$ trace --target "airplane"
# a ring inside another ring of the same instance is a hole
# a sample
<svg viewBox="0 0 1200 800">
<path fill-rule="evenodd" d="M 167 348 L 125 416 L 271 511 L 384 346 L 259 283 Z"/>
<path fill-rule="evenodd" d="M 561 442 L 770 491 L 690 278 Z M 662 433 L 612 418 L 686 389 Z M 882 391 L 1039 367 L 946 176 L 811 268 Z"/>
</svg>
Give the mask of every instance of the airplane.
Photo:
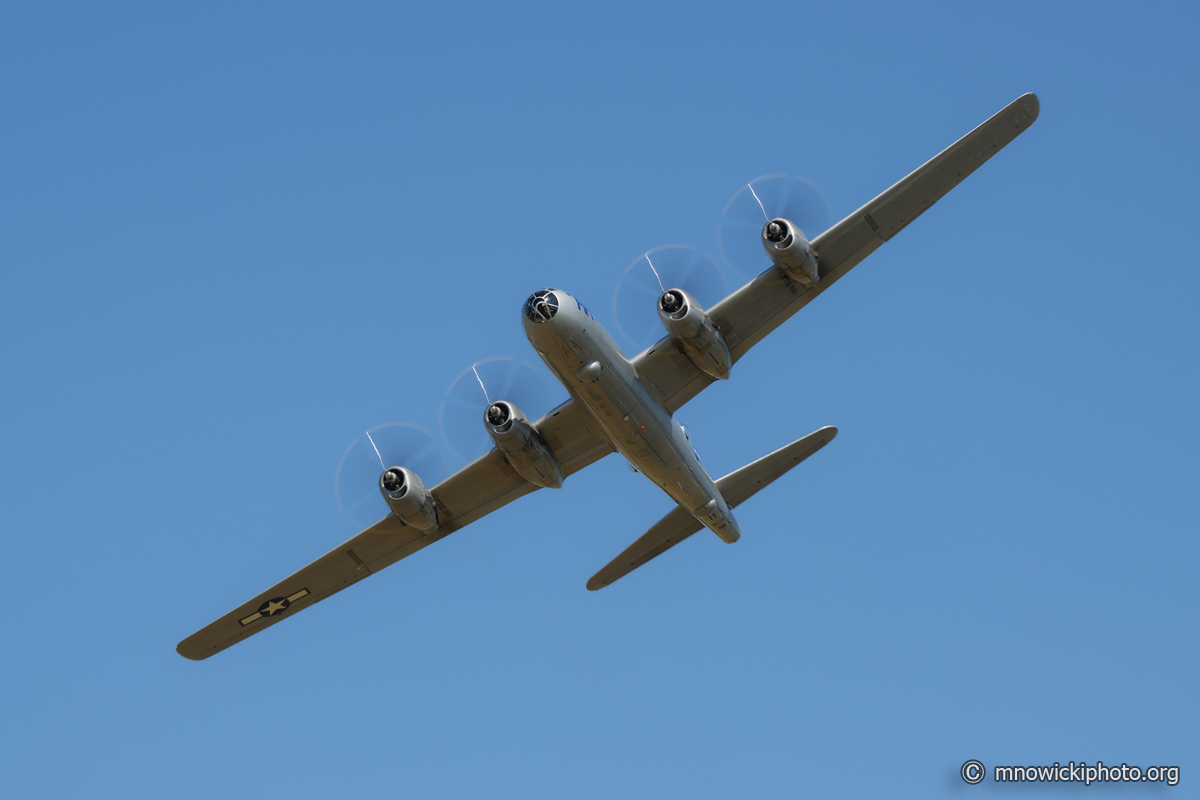
<svg viewBox="0 0 1200 800">
<path fill-rule="evenodd" d="M 728 379 L 733 366 L 756 344 L 906 226 L 1031 125 L 1040 113 L 1037 96 L 1023 95 L 890 188 L 809 242 L 788 218 L 768 219 L 760 237 L 772 266 L 706 310 L 684 289 L 667 288 L 657 300 L 657 313 L 668 334 L 630 360 L 582 302 L 563 290 L 547 288 L 532 293 L 521 308 L 525 335 L 543 361 L 571 397 L 535 422 L 506 399 L 489 403 L 483 421 L 495 448 L 431 488 L 403 465 L 384 468 L 378 487 L 391 513 L 341 545 L 179 643 L 176 651 L 188 659 L 203 660 L 370 576 L 517 499 L 542 488 L 560 488 L 567 477 L 615 451 L 674 500 L 678 506 L 586 582 L 593 591 L 609 585 L 705 527 L 729 544 L 742 535 L 732 509 L 834 440 L 837 428 L 825 427 L 715 481 L 701 464 L 674 413 L 713 382 Z"/>
</svg>

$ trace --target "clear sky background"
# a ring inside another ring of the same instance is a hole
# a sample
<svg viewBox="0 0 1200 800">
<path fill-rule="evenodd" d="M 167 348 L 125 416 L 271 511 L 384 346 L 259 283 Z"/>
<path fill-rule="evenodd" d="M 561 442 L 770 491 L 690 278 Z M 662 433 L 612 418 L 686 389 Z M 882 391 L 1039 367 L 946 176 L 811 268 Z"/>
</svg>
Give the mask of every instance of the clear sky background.
<svg viewBox="0 0 1200 800">
<path fill-rule="evenodd" d="M 0 15 L 0 361 L 3 655 L 0 665 L 0 780 L 8 797 L 579 797 L 817 797 L 1062 796 L 1067 787 L 965 786 L 957 770 L 970 757 L 991 765 L 1078 761 L 1181 766 L 1180 798 L 1200 779 L 1197 620 L 1197 180 L 1198 14 L 1193 4 L 687 3 L 406 6 L 399 4 L 9 4 Z M 536 360 L 519 327 L 519 305 L 534 288 L 563 286 L 609 323 L 614 282 L 638 253 L 672 242 L 716 252 L 715 225 L 724 203 L 746 180 L 777 171 L 808 176 L 841 219 L 1027 90 L 1039 93 L 1042 116 L 1031 129 L 742 360 L 730 379 L 679 411 L 711 472 L 721 475 L 826 424 L 841 429 L 836 442 L 737 510 L 744 538 L 732 547 L 703 532 L 610 588 L 589 594 L 585 580 L 669 510 L 671 501 L 615 457 L 505 508 L 373 578 L 201 664 L 180 658 L 175 643 L 357 532 L 335 504 L 332 479 L 341 453 L 368 426 L 399 420 L 434 429 L 445 389 L 472 361 L 500 355 Z"/>
</svg>

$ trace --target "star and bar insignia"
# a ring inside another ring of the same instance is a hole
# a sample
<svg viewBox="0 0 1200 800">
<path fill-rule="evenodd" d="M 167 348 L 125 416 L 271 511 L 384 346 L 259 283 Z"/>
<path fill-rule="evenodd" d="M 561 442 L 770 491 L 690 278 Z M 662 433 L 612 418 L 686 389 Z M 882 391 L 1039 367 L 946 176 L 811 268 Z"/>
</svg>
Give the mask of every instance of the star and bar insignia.
<svg viewBox="0 0 1200 800">
<path fill-rule="evenodd" d="M 240 620 L 240 625 L 245 626 L 263 618 L 280 615 L 294 602 L 308 595 L 309 591 L 305 588 L 289 596 L 270 599 L 262 604 L 256 612 Z"/>
</svg>

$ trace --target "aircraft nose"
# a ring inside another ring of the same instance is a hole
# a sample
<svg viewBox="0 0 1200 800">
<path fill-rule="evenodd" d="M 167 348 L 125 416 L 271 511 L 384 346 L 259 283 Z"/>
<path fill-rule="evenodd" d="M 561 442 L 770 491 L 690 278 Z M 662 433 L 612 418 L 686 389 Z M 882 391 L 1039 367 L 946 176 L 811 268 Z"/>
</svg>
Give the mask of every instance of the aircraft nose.
<svg viewBox="0 0 1200 800">
<path fill-rule="evenodd" d="M 554 289 L 542 289 L 530 295 L 525 302 L 523 308 L 524 316 L 530 321 L 537 324 L 547 322 L 555 316 L 559 307 L 559 300 Z"/>
</svg>

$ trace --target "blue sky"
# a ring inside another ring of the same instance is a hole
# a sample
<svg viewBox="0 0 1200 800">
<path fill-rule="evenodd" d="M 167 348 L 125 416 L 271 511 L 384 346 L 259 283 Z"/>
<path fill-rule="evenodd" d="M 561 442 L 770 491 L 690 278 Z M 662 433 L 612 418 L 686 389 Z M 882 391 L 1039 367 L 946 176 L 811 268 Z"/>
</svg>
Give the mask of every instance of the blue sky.
<svg viewBox="0 0 1200 800">
<path fill-rule="evenodd" d="M 0 12 L 0 187 L 3 549 L 0 768 L 11 796 L 274 797 L 931 797 L 1005 793 L 1005 786 L 962 784 L 958 766 L 1079 761 L 1182 766 L 1180 790 L 1195 780 L 1197 741 L 1197 315 L 1197 13 L 1193 5 L 1061 4 L 660 4 L 322 7 L 265 4 L 22 5 Z M 770 172 L 800 173 L 821 187 L 839 220 L 1025 91 L 1039 93 L 1042 116 L 1029 131 L 740 362 L 732 375 L 679 412 L 711 472 L 720 475 L 826 424 L 842 431 L 830 447 L 737 510 L 744 539 L 730 547 L 703 533 L 608 589 L 587 593 L 586 579 L 669 510 L 671 501 L 614 457 L 509 507 L 301 615 L 201 664 L 175 654 L 177 641 L 357 532 L 334 502 L 333 473 L 348 444 L 370 426 L 398 420 L 435 429 L 445 390 L 472 361 L 497 356 L 536 360 L 518 325 L 520 302 L 542 285 L 567 288 L 610 324 L 614 282 L 640 252 L 677 242 L 715 253 L 718 212 L 743 182 Z M 1063 787 L 1022 787 L 1029 796 L 1059 796 Z"/>
</svg>

